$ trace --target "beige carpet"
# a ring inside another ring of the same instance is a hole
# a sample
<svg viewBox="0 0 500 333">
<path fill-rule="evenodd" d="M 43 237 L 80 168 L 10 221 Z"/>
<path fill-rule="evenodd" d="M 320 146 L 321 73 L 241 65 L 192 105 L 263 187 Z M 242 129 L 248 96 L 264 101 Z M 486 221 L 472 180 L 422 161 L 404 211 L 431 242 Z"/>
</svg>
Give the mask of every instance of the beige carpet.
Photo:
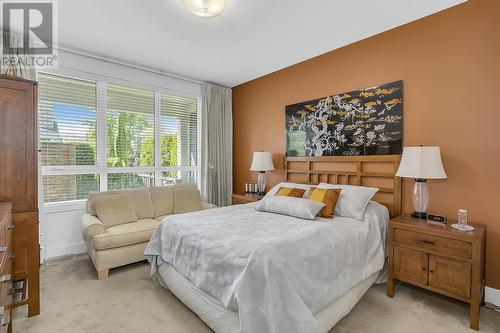
<svg viewBox="0 0 500 333">
<path fill-rule="evenodd" d="M 15 309 L 13 326 L 15 332 L 34 333 L 63 332 L 74 333 L 87 332 L 115 332 L 119 333 L 136 332 L 160 332 L 173 333 L 194 332 L 199 333 L 212 331 L 167 290 L 153 283 L 148 274 L 149 265 L 141 263 L 113 270 L 106 281 L 98 281 L 90 261 L 85 256 L 76 259 L 42 266 L 41 272 L 42 314 L 31 318 L 25 318 L 25 309 Z M 468 328 L 468 308 L 466 304 L 403 285 L 398 286 L 395 296 L 392 300 L 385 295 L 385 285 L 376 285 L 369 290 L 352 312 L 333 329 L 330 333 L 363 332 L 423 332 L 427 333 L 456 332 L 474 332 Z M 481 313 L 481 332 L 500 332 L 500 314 L 488 309 L 482 308 Z"/>
</svg>

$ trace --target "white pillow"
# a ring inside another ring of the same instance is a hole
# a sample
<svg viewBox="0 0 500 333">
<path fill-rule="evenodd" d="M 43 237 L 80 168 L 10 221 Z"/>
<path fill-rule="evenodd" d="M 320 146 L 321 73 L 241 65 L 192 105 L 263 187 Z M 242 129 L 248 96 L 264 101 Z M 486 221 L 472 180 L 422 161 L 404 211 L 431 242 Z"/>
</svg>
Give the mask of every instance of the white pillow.
<svg viewBox="0 0 500 333">
<path fill-rule="evenodd" d="M 302 189 L 307 191 L 313 185 L 304 184 L 289 182 L 281 182 L 277 184 L 272 188 L 271 188 L 265 196 L 265 198 L 274 197 L 276 193 L 281 187 L 294 188 Z"/>
<path fill-rule="evenodd" d="M 346 217 L 351 217 L 359 220 L 363 220 L 364 212 L 368 203 L 374 195 L 380 188 L 360 186 L 336 184 L 320 183 L 317 188 L 336 189 L 342 189 L 334 211 L 334 215 Z"/>
<path fill-rule="evenodd" d="M 266 212 L 281 214 L 304 219 L 313 220 L 325 205 L 324 203 L 306 199 L 292 197 L 280 196 L 273 196 L 259 202 L 255 208 L 256 210 Z"/>
</svg>

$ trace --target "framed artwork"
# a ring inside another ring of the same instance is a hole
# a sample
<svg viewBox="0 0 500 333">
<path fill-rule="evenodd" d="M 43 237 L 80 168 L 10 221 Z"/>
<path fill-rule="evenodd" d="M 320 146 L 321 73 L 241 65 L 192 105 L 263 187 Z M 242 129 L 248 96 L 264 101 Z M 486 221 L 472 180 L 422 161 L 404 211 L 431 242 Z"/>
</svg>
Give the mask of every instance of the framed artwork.
<svg viewBox="0 0 500 333">
<path fill-rule="evenodd" d="M 286 156 L 341 156 L 401 154 L 403 145 L 403 81 L 397 81 L 382 85 L 286 106 L 285 110 L 286 146 Z"/>
</svg>

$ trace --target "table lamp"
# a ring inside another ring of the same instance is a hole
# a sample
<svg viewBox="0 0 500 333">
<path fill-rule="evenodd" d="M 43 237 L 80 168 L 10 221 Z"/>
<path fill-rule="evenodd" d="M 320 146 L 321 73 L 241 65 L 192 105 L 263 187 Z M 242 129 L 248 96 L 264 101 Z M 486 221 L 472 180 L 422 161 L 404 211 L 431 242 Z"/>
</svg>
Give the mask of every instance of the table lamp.
<svg viewBox="0 0 500 333">
<path fill-rule="evenodd" d="M 253 152 L 253 159 L 252 164 L 250 170 L 259 172 L 257 184 L 258 192 L 259 195 L 265 195 L 265 187 L 266 183 L 265 178 L 265 171 L 270 171 L 275 170 L 272 159 L 272 153 L 268 152 Z"/>
<path fill-rule="evenodd" d="M 414 211 L 410 216 L 421 219 L 426 219 L 427 215 L 426 211 L 429 203 L 429 195 L 428 188 L 426 183 L 427 179 L 445 179 L 447 176 L 443 167 L 439 147 L 428 147 L 420 146 L 418 147 L 404 147 L 401 161 L 396 176 L 407 178 L 415 178 L 415 183 L 413 189 L 412 196 Z"/>
</svg>

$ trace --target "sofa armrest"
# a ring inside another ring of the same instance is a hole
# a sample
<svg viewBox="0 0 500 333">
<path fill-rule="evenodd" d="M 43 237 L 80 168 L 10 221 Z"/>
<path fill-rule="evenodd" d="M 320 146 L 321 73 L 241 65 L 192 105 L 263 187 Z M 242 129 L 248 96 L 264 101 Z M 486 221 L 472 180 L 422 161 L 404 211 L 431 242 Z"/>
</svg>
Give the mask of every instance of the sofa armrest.
<svg viewBox="0 0 500 333">
<path fill-rule="evenodd" d="M 88 237 L 92 237 L 100 234 L 105 233 L 105 229 L 103 225 L 100 220 L 96 217 L 90 214 L 84 214 L 82 217 L 81 221 L 82 225 L 82 234 L 84 239 L 87 240 Z"/>
<path fill-rule="evenodd" d="M 204 210 L 213 208 L 217 207 L 216 205 L 204 202 L 202 202 L 202 210 Z"/>
</svg>

